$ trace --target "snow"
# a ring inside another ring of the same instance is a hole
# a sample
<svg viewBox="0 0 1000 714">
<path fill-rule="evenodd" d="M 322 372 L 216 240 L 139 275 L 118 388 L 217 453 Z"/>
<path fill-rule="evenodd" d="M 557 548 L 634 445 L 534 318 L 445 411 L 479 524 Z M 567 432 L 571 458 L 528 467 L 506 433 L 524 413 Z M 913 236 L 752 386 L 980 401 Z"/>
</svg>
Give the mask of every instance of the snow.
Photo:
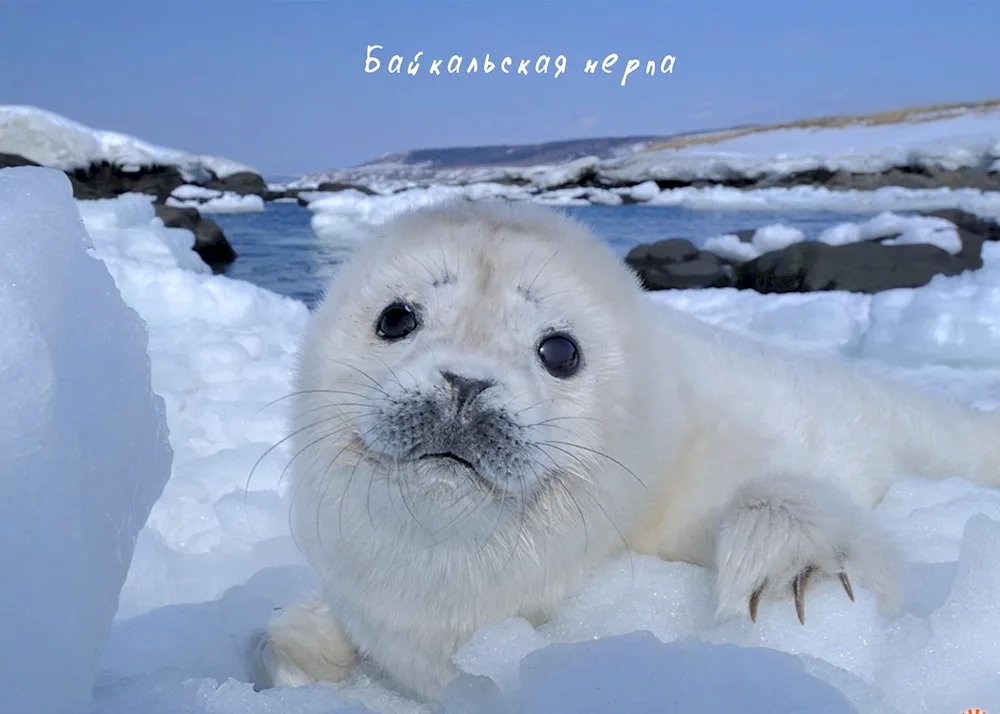
<svg viewBox="0 0 1000 714">
<path fill-rule="evenodd" d="M 44 166 L 67 170 L 84 167 L 104 161 L 117 165 L 135 167 L 152 164 L 177 167 L 188 181 L 203 181 L 210 178 L 209 171 L 221 178 L 240 172 L 257 172 L 251 168 L 235 161 L 218 157 L 193 155 L 179 150 L 162 147 L 122 133 L 94 129 L 52 112 L 31 106 L 0 105 L 0 152 L 19 155 Z"/>
<path fill-rule="evenodd" d="M 389 195 L 379 196 L 369 196 L 355 189 L 348 189 L 334 193 L 303 194 L 313 215 L 310 225 L 318 237 L 335 241 L 357 241 L 370 237 L 372 228 L 403 211 L 461 198 L 472 200 L 521 197 L 523 192 L 516 187 L 487 183 L 481 183 L 468 186 L 434 186 L 426 188 L 417 188 Z"/>
<path fill-rule="evenodd" d="M 839 245 L 877 239 L 884 245 L 923 244 L 935 245 L 952 254 L 960 253 L 962 246 L 957 227 L 946 219 L 930 216 L 904 216 L 889 212 L 883 212 L 864 222 L 843 222 L 825 229 L 814 240 L 832 245 Z M 752 260 L 767 252 L 779 250 L 805 239 L 804 233 L 799 229 L 779 223 L 763 226 L 755 231 L 749 241 L 743 241 L 735 233 L 707 238 L 702 247 L 723 257 L 741 262 Z"/>
<path fill-rule="evenodd" d="M 1000 353 L 1000 327 L 995 316 L 1000 315 L 1000 244 L 992 242 L 983 245 L 984 267 L 978 271 L 969 271 L 946 281 L 935 277 L 934 288 L 921 291 L 890 291 L 876 295 L 872 301 L 871 323 L 859 345 L 860 355 L 876 358 L 888 358 L 911 365 L 932 363 L 945 364 L 960 368 L 977 368 L 994 366 Z"/>
<path fill-rule="evenodd" d="M 91 714 L 317 714 L 370 711 L 400 714 L 434 711 L 398 697 L 365 670 L 340 685 L 255 692 L 253 642 L 274 607 L 298 597 L 313 581 L 288 535 L 287 498 L 286 396 L 291 392 L 296 344 L 309 316 L 302 304 L 210 272 L 191 250 L 190 232 L 162 227 L 147 198 L 123 196 L 113 200 L 77 203 L 96 255 L 105 264 L 123 298 L 148 324 L 152 387 L 164 400 L 174 458 L 170 478 L 140 534 L 100 665 Z M 455 655 L 464 674 L 452 687 L 439 712 L 633 712 L 710 709 L 764 712 L 791 707 L 809 711 L 908 714 L 1000 708 L 1000 642 L 1000 493 L 959 479 L 931 483 L 903 475 L 876 510 L 878 521 L 901 542 L 906 558 L 903 611 L 893 618 L 880 614 L 870 593 L 856 587 L 852 604 L 834 582 L 811 587 L 805 627 L 799 624 L 791 603 L 761 603 L 758 620 L 714 621 L 710 573 L 696 566 L 637 556 L 606 564 L 537 629 L 519 618 L 490 624 Z M 762 295 L 728 289 L 651 293 L 648 299 L 686 311 L 707 322 L 806 354 L 856 359 L 882 375 L 991 409 L 1000 407 L 1000 244 L 985 244 L 983 270 L 936 278 L 923 288 L 870 295 L 844 293 Z M 817 209 L 882 213 L 869 221 L 836 226 L 815 238 L 840 243 L 899 232 L 903 241 L 931 240 L 954 249 L 951 224 L 900 212 L 955 207 L 984 216 L 1000 216 L 1000 195 L 970 190 L 836 192 L 808 187 L 740 192 L 734 189 L 660 189 L 650 183 L 611 193 L 656 205 Z M 473 186 L 414 186 L 402 192 L 369 197 L 355 190 L 308 197 L 314 228 L 322 240 L 363 240 L 372 228 L 400 210 L 462 196 L 590 203 L 600 189 L 566 189 L 539 193 L 531 187 L 486 182 Z M 768 251 L 800 237 L 795 228 L 776 223 L 758 230 L 746 247 Z M 17 214 L 23 206 L 3 206 L 0 218 Z"/>
<path fill-rule="evenodd" d="M 121 299 L 104 264 L 86 254 L 89 239 L 74 207 L 70 183 L 64 175 L 48 169 L 22 168 L 0 171 L 0 329 L 0 534 L 1 610 L 5 619 L 0 646 L 3 711 L 77 714 L 90 705 L 92 683 L 132 556 L 135 538 L 168 479 L 172 455 L 167 440 L 163 400 L 152 393 L 145 324 Z"/>
<path fill-rule="evenodd" d="M 936 188 L 932 189 L 910 189 L 891 186 L 869 191 L 852 190 L 834 191 L 823 187 L 803 186 L 744 190 L 722 186 L 701 188 L 687 187 L 661 191 L 648 205 L 667 205 L 706 210 L 781 210 L 785 209 L 850 212 L 903 211 L 925 211 L 956 208 L 985 217 L 1000 217 L 1000 192 L 965 189 Z"/>
<path fill-rule="evenodd" d="M 195 208 L 201 213 L 262 212 L 265 208 L 265 203 L 262 197 L 254 194 L 240 195 L 233 192 L 221 192 L 194 186 L 181 186 L 173 192 L 166 200 L 166 204 L 170 206 Z"/>
<path fill-rule="evenodd" d="M 635 202 L 645 202 L 653 200 L 660 193 L 660 189 L 658 185 L 655 181 L 645 181 L 627 189 L 629 195 Z"/>
<path fill-rule="evenodd" d="M 751 260 L 766 252 L 780 250 L 792 244 L 800 242 L 805 238 L 803 231 L 783 224 L 773 224 L 756 229 L 749 242 L 742 242 L 738 235 L 728 234 L 707 239 L 704 243 L 704 249 L 711 251 L 721 256 L 742 262 Z"/>
<path fill-rule="evenodd" d="M 595 156 L 588 156 L 553 167 L 545 166 L 528 169 L 521 174 L 537 187 L 543 190 L 547 190 L 568 184 L 577 183 L 588 173 L 596 172 L 601 160 Z"/>
<path fill-rule="evenodd" d="M 898 166 L 912 166 L 932 169 L 987 168 L 1000 157 L 1000 107 L 986 110 L 956 112 L 950 116 L 918 115 L 905 122 L 876 125 L 850 124 L 840 127 L 774 129 L 746 134 L 715 143 L 691 145 L 681 148 L 640 152 L 621 160 L 603 165 L 600 173 L 610 179 L 630 183 L 648 180 L 681 180 L 755 178 L 766 175 L 779 176 L 819 169 L 857 173 L 876 173 Z"/>
<path fill-rule="evenodd" d="M 181 200 L 207 200 L 220 197 L 224 192 L 195 185 L 185 184 L 174 189 L 171 193 L 171 197 Z"/>
</svg>

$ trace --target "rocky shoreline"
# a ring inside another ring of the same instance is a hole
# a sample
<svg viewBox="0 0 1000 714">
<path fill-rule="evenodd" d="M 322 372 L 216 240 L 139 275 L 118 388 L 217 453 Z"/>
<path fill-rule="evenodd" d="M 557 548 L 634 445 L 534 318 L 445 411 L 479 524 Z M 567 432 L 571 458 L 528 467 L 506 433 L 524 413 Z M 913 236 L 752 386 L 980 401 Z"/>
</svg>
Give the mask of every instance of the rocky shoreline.
<svg viewBox="0 0 1000 714">
<path fill-rule="evenodd" d="M 893 289 L 922 287 L 937 275 L 951 276 L 982 267 L 982 248 L 986 241 L 1000 241 L 1000 225 L 960 210 L 949 209 L 919 214 L 948 221 L 955 226 L 961 246 L 955 254 L 931 243 L 892 244 L 902 234 L 888 231 L 865 240 L 834 245 L 818 241 L 799 241 L 742 262 L 698 247 L 686 238 L 672 238 L 637 246 L 627 254 L 625 261 L 639 276 L 646 290 L 713 288 L 733 288 L 766 293 L 811 292 L 837 290 L 872 294 Z M 743 242 L 750 242 L 757 230 L 744 230 L 733 233 Z"/>
<path fill-rule="evenodd" d="M 767 293 L 842 290 L 871 293 L 901 287 L 919 287 L 938 274 L 949 275 L 980 268 L 982 243 L 1000 239 L 998 225 L 961 211 L 948 210 L 922 214 L 946 219 L 957 225 L 963 248 L 956 255 L 930 244 L 892 245 L 892 234 L 841 246 L 812 241 L 798 242 L 742 262 L 696 247 L 690 240 L 675 238 L 635 247 L 626 258 L 649 290 L 730 287 Z M 508 169 L 499 174 L 467 176 L 464 185 L 482 183 L 522 187 L 526 198 L 567 197 L 577 202 L 608 205 L 643 203 L 660 190 L 721 186 L 738 189 L 787 188 L 798 186 L 822 187 L 832 191 L 870 191 L 889 186 L 917 189 L 940 188 L 1000 191 L 1000 172 L 985 166 L 949 169 L 924 166 L 897 166 L 884 171 L 860 174 L 843 171 L 811 170 L 781 175 L 739 176 L 709 180 L 647 179 L 640 184 L 625 181 L 593 156 L 560 167 Z M 103 199 L 134 192 L 153 196 L 157 214 L 166 226 L 186 228 L 196 235 L 195 250 L 216 272 L 223 272 L 238 256 L 217 223 L 199 213 L 199 194 L 259 198 L 258 203 L 285 200 L 305 206 L 317 196 L 349 191 L 368 196 L 425 188 L 430 184 L 409 184 L 390 191 L 378 191 L 360 181 L 325 181 L 301 186 L 269 187 L 261 175 L 245 170 L 222 177 L 212 174 L 198 182 L 187 180 L 176 166 L 118 166 L 103 162 L 65 172 L 73 185 L 74 197 L 83 200 Z M 0 167 L 39 164 L 16 154 L 0 154 Z M 738 239 L 749 243 L 755 230 L 736 232 Z M 178 205 L 177 195 L 193 194 L 195 198 Z M 450 186 L 464 184 L 452 176 Z"/>
</svg>

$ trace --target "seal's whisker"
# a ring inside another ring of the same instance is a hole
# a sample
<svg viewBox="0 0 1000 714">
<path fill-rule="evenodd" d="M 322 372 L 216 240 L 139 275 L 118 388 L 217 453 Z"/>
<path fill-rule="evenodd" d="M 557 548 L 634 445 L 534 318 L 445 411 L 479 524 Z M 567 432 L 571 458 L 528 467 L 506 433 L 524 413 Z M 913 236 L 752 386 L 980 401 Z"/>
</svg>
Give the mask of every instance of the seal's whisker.
<svg viewBox="0 0 1000 714">
<path fill-rule="evenodd" d="M 325 423 L 332 418 L 328 417 L 294 430 L 264 451 L 251 468 L 244 488 L 245 492 L 244 502 L 246 506 L 246 496 L 249 492 L 250 484 L 257 469 L 265 459 L 275 450 L 282 446 L 282 445 L 302 432 Z M 293 457 L 284 467 L 278 481 L 279 486 L 283 481 L 285 475 L 296 457 Z"/>
<path fill-rule="evenodd" d="M 339 458 L 340 452 L 333 460 L 323 456 L 336 449 L 340 444 L 338 437 L 343 433 L 344 429 L 339 429 L 324 433 L 318 438 L 298 451 L 293 459 L 293 461 L 314 446 L 327 442 L 319 453 L 315 454 L 310 465 L 306 470 L 311 473 L 321 460 L 325 463 L 324 470 L 327 474 Z M 294 542 L 299 543 L 295 531 L 293 517 L 296 510 L 296 502 L 300 492 L 309 482 L 305 479 L 299 479 L 295 484 L 290 500 L 291 504 L 289 511 L 289 526 Z"/>
<path fill-rule="evenodd" d="M 395 382 L 399 387 L 403 395 L 407 394 L 408 392 L 407 388 L 403 385 L 395 371 L 381 356 L 375 355 L 375 356 L 386 368 L 390 373 L 392 377 Z"/>
<path fill-rule="evenodd" d="M 546 442 L 538 442 L 554 446 L 557 445 L 564 446 L 568 448 L 575 448 L 605 459 L 618 466 L 635 479 L 640 486 L 649 493 L 648 488 L 639 476 L 633 471 L 618 460 L 602 451 L 579 444 L 567 442 L 547 440 Z"/>
<path fill-rule="evenodd" d="M 560 252 L 562 248 L 557 248 L 543 263 L 534 277 L 531 283 L 525 288 L 525 292 L 532 293 L 535 284 L 545 269 Z"/>
<path fill-rule="evenodd" d="M 543 449 L 549 448 L 564 454 L 573 460 L 586 472 L 590 465 L 583 458 L 549 442 L 531 442 L 531 446 L 547 454 Z M 592 482 L 592 479 L 582 474 L 576 474 L 574 471 L 574 476 L 578 479 L 588 482 Z M 562 472 L 562 469 L 557 469 L 557 473 Z"/>
<path fill-rule="evenodd" d="M 560 488 L 563 494 L 570 499 L 578 512 L 580 524 L 583 530 L 584 536 L 584 556 L 587 555 L 589 548 L 589 530 L 587 524 L 587 520 L 583 510 L 573 493 L 561 478 L 555 478 L 550 481 Z"/>
<path fill-rule="evenodd" d="M 343 512 L 344 504 L 348 497 L 357 469 L 356 467 L 352 471 L 344 487 L 338 508 L 338 529 L 342 538 L 344 537 L 343 530 L 343 525 L 344 521 Z M 372 451 L 365 445 L 365 439 L 371 432 L 377 428 L 373 426 L 360 434 L 356 438 L 356 442 L 365 449 L 361 454 L 362 459 Z M 344 448 L 349 448 L 352 444 L 347 444 Z M 372 524 L 374 529 L 374 520 Z"/>
<path fill-rule="evenodd" d="M 538 422 L 522 425 L 526 428 L 536 427 L 548 425 L 558 421 L 573 420 L 583 420 L 595 422 L 596 424 L 603 425 L 607 423 L 603 420 L 591 417 L 579 416 L 562 416 L 560 417 L 553 417 Z"/>
<path fill-rule="evenodd" d="M 308 390 L 301 390 L 289 393 L 266 404 L 256 411 L 256 415 L 259 415 L 262 411 L 283 401 L 300 396 L 311 394 L 343 394 L 357 397 L 360 399 L 374 399 L 374 397 L 345 390 L 321 389 L 312 389 Z M 355 384 L 360 388 L 373 389 L 373 387 L 361 384 Z"/>
<path fill-rule="evenodd" d="M 340 360 L 330 357 L 325 357 L 326 360 L 343 366 L 349 369 L 356 371 L 367 379 L 372 382 L 373 387 L 379 391 L 387 397 L 391 396 L 381 385 L 380 383 L 363 370 L 356 366 Z"/>
</svg>

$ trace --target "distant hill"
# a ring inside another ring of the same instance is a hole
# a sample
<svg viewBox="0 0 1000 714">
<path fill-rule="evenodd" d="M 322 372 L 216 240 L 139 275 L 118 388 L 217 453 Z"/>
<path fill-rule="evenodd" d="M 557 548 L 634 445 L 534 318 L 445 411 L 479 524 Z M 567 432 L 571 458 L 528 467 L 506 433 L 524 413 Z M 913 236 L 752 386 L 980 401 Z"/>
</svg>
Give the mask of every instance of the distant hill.
<svg viewBox="0 0 1000 714">
<path fill-rule="evenodd" d="M 589 138 L 564 140 L 532 144 L 437 148 L 420 149 L 383 155 L 374 160 L 360 164 L 356 168 L 390 165 L 419 165 L 429 169 L 440 169 L 493 166 L 541 165 L 558 164 L 589 156 L 596 156 L 602 159 L 613 159 L 642 150 L 653 145 L 705 132 L 693 131 L 668 135 Z M 744 127 L 729 127 L 730 131 Z"/>
</svg>

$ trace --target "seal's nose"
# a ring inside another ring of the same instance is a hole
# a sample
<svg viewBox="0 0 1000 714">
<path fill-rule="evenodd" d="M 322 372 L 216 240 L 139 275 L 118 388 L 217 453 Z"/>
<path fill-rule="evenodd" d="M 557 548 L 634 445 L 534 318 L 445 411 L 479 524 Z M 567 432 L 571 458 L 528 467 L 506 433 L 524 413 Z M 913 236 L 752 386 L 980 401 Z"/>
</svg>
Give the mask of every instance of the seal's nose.
<svg viewBox="0 0 1000 714">
<path fill-rule="evenodd" d="M 493 380 L 467 378 L 444 370 L 441 373 L 451 389 L 452 397 L 455 404 L 456 412 L 461 412 L 469 402 L 473 400 L 484 391 L 494 385 Z"/>
</svg>

